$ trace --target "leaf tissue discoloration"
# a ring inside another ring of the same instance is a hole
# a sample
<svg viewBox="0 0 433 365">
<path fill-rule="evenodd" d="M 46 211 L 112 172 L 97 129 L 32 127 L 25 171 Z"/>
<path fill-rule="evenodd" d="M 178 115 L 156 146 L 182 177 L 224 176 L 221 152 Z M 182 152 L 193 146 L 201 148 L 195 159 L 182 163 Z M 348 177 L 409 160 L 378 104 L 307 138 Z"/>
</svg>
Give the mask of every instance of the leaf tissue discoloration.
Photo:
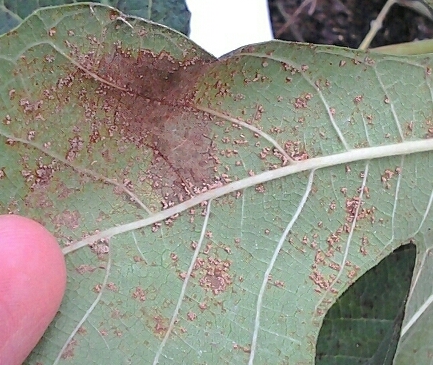
<svg viewBox="0 0 433 365">
<path fill-rule="evenodd" d="M 207 62 L 195 57 L 185 61 L 176 60 L 166 52 L 154 53 L 148 50 L 140 50 L 135 57 L 131 51 L 118 47 L 111 53 L 103 57 L 99 63 L 98 76 L 112 84 L 118 85 L 119 89 L 100 83 L 96 94 L 104 95 L 103 108 L 120 135 L 119 145 L 132 143 L 138 147 L 144 146 L 153 150 L 153 159 L 147 171 L 147 176 L 155 188 L 161 188 L 161 195 L 170 197 L 191 194 L 193 189 L 213 182 L 214 171 L 216 163 L 210 156 L 212 149 L 211 130 L 209 118 L 202 112 L 195 110 L 191 102 L 194 95 L 194 84 L 196 77 L 205 69 Z"/>
</svg>

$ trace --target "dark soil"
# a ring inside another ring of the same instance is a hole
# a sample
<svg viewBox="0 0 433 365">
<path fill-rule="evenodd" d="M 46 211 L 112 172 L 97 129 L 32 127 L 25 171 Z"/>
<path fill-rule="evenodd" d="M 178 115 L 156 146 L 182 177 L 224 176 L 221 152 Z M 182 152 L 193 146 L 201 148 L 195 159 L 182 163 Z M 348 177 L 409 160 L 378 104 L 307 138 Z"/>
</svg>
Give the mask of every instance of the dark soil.
<svg viewBox="0 0 433 365">
<path fill-rule="evenodd" d="M 299 9 L 301 5 L 309 0 L 268 0 L 275 38 L 284 40 L 309 42 L 319 44 L 330 44 L 354 48 L 358 48 L 370 28 L 371 21 L 375 19 L 387 0 L 310 0 L 308 4 Z M 370 47 L 375 47 L 430 38 L 433 38 L 433 21 L 407 8 L 394 4 L 385 19 L 383 26 L 374 39 Z M 291 17 L 298 9 L 297 17 Z M 315 8 L 311 7 L 315 2 Z"/>
</svg>

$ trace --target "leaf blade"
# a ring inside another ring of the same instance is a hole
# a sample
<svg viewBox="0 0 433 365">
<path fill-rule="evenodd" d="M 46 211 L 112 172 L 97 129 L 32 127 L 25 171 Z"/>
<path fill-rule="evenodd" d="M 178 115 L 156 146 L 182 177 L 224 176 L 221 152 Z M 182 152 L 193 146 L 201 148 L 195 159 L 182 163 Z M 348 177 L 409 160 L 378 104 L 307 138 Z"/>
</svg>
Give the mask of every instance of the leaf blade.
<svg viewBox="0 0 433 365">
<path fill-rule="evenodd" d="M 59 315 L 28 361 L 62 362 L 121 361 L 199 362 L 313 363 L 317 333 L 324 315 L 341 291 L 391 251 L 412 237 L 417 245 L 428 230 L 433 186 L 429 178 L 433 140 L 430 135 L 432 89 L 431 58 L 379 56 L 332 47 L 315 47 L 274 42 L 248 47 L 219 62 L 176 32 L 131 18 L 126 19 L 133 27 L 117 19 L 113 10 L 98 6 L 80 5 L 61 10 L 47 9 L 28 19 L 15 33 L 1 38 L 0 49 L 10 48 L 1 76 L 3 80 L 0 166 L 3 172 L 0 206 L 3 212 L 18 212 L 42 221 L 67 248 L 73 240 L 87 246 L 68 254 L 68 290 Z M 69 32 L 81 23 L 84 32 L 74 35 Z M 417 95 L 408 105 L 403 98 L 407 93 Z M 134 63 L 145 71 L 140 74 L 132 67 Z M 208 173 L 202 176 L 194 163 Z M 119 71 L 123 65 L 129 79 Z M 396 82 L 395 73 L 404 75 Z"/>
</svg>

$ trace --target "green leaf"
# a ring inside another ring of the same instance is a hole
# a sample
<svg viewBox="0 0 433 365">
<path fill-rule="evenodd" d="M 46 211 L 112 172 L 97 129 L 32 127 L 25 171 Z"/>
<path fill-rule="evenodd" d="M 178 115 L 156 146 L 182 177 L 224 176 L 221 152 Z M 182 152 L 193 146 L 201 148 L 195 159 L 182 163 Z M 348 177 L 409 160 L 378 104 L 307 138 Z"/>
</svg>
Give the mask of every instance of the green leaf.
<svg viewBox="0 0 433 365">
<path fill-rule="evenodd" d="M 397 3 L 403 6 L 405 6 L 433 20 L 433 0 L 396 0 Z"/>
<path fill-rule="evenodd" d="M 375 364 L 379 365 L 392 364 L 400 333 L 404 313 L 404 309 L 411 282 L 412 272 L 414 267 L 416 250 L 414 245 L 404 245 L 392 253 L 365 274 L 342 295 L 326 314 L 317 342 L 316 353 L 316 365 Z"/>
<path fill-rule="evenodd" d="M 184 0 L 181 1 L 177 0 L 96 0 L 92 3 L 102 3 L 118 9 L 125 14 L 151 20 L 158 23 L 166 25 L 185 34 L 189 34 L 189 24 L 191 15 Z M 82 3 L 87 1 L 79 0 L 40 0 L 36 1 L 32 0 L 0 0 L 0 34 L 6 33 L 20 24 L 21 21 L 37 9 L 49 6 L 57 6 L 73 3 Z"/>
<path fill-rule="evenodd" d="M 132 18 L 124 18 L 117 11 L 101 6 L 79 5 L 39 10 L 17 29 L 0 38 L 1 107 L 0 112 L 0 212 L 26 215 L 39 221 L 55 234 L 67 255 L 68 287 L 60 312 L 26 363 L 157 363 L 214 364 L 218 363 L 281 364 L 313 364 L 316 341 L 324 316 L 338 297 L 359 277 L 404 243 L 413 242 L 417 248 L 417 259 L 396 357 L 398 364 L 426 363 L 431 337 L 426 336 L 431 310 L 430 259 L 433 197 L 432 56 L 402 57 L 370 54 L 341 48 L 277 42 L 248 46 L 219 61 L 173 30 Z"/>
</svg>

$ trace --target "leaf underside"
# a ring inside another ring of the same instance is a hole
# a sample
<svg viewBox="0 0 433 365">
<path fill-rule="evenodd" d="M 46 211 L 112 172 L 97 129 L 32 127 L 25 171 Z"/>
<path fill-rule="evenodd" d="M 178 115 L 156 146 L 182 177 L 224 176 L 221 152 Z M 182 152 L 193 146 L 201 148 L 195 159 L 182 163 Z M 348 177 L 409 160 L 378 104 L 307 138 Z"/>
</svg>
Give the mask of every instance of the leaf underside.
<svg viewBox="0 0 433 365">
<path fill-rule="evenodd" d="M 219 62 L 179 33 L 122 14 L 105 6 L 78 5 L 40 10 L 0 40 L 0 212 L 25 215 L 40 221 L 57 237 L 67 256 L 68 288 L 59 313 L 26 363 L 81 363 L 313 364 L 316 342 L 324 314 L 349 285 L 400 245 L 411 242 L 417 246 L 417 259 L 395 364 L 426 363 L 432 341 L 428 341 L 431 288 L 430 262 L 433 149 L 432 56 L 396 58 L 332 47 L 276 42 L 245 47 Z"/>
</svg>

